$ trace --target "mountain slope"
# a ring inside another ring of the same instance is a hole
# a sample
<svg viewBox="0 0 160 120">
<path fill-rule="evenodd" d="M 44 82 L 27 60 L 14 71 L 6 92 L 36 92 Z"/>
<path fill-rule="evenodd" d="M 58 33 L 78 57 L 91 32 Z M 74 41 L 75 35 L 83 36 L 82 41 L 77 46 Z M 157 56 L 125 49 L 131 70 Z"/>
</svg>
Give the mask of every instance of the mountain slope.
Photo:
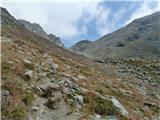
<svg viewBox="0 0 160 120">
<path fill-rule="evenodd" d="M 134 20 L 133 22 L 118 30 L 114 32 L 104 36 L 101 38 L 93 42 L 93 44 L 87 48 L 84 54 L 88 56 L 100 58 L 115 57 L 131 57 L 142 56 L 146 57 L 151 56 L 160 56 L 160 12 L 158 12 L 151 15 L 146 16 L 142 18 Z"/>
<path fill-rule="evenodd" d="M 20 20 L 22 19 L 18 20 L 23 26 L 24 24 L 24 27 L 28 30 L 33 32 L 43 37 L 47 38 L 48 35 L 47 34 L 39 24 L 35 23 L 33 23 L 33 24 L 25 20 Z"/>
<path fill-rule="evenodd" d="M 71 49 L 72 50 L 75 52 L 80 53 L 85 53 L 86 49 L 92 44 L 92 42 L 88 40 L 83 40 L 79 42 L 72 46 Z"/>
<path fill-rule="evenodd" d="M 2 43 L 1 68 L 1 99 L 2 105 L 1 110 L 2 120 L 69 120 L 96 120 L 94 119 L 103 120 L 111 118 L 122 120 L 126 120 L 130 119 L 139 120 L 157 118 L 158 120 L 159 102 L 158 90 L 159 86 L 153 87 L 150 85 L 152 81 L 148 82 L 144 82 L 138 79 L 139 77 L 144 78 L 142 71 L 147 69 L 150 73 L 158 76 L 159 66 L 159 61 L 157 60 L 150 61 L 149 58 L 145 63 L 141 60 L 137 61 L 137 59 L 126 59 L 121 61 L 120 63 L 115 61 L 109 61 L 112 63 L 100 64 L 83 56 L 76 54 L 56 45 L 51 41 L 28 30 L 23 26 L 12 16 L 8 13 L 6 9 L 1 8 L 2 13 L 1 16 L 2 21 L 7 20 L 7 23 L 2 24 L 1 45 Z M 118 66 L 122 65 L 123 69 L 129 68 L 127 64 L 130 64 L 134 66 L 133 72 L 137 77 L 133 79 L 128 73 L 119 75 L 116 71 L 118 67 L 113 68 L 116 62 Z M 135 62 L 140 64 L 140 68 L 135 67 Z M 123 67 L 123 62 L 128 63 Z M 140 70 L 141 66 L 143 70 Z M 155 86 L 155 83 L 151 85 Z"/>
<path fill-rule="evenodd" d="M 43 37 L 52 41 L 57 45 L 63 47 L 64 47 L 64 45 L 59 37 L 55 37 L 57 36 L 51 34 L 47 35 L 47 34 L 39 24 L 35 23 L 31 23 L 25 20 L 19 19 L 21 20 L 18 20 L 20 24 L 24 25 L 24 27 L 28 30 L 37 34 Z"/>
</svg>

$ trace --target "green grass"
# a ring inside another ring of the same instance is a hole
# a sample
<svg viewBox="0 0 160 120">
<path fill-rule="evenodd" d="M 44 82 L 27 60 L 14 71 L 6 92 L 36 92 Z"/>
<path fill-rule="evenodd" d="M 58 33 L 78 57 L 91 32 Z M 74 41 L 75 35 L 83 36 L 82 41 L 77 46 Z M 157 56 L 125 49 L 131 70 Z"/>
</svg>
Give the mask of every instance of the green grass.
<svg viewBox="0 0 160 120">
<path fill-rule="evenodd" d="M 33 64 L 28 64 L 26 63 L 24 64 L 25 68 L 26 68 L 30 70 L 34 70 L 34 68 L 35 68 Z"/>
<path fill-rule="evenodd" d="M 10 71 L 10 67 L 9 63 L 5 62 L 7 61 L 2 60 L 1 65 L 1 67 L 2 73 L 6 74 Z"/>
<path fill-rule="evenodd" d="M 103 99 L 99 97 L 92 95 L 86 95 L 88 96 L 84 96 L 84 100 L 86 104 L 86 108 L 88 109 L 85 109 L 85 112 L 87 112 L 87 114 L 92 114 L 96 113 L 102 115 L 108 115 L 112 114 L 113 115 L 117 113 L 119 113 L 119 109 L 115 106 L 113 105 L 112 101 L 105 99 Z"/>
<path fill-rule="evenodd" d="M 15 120 L 22 120 L 25 116 L 25 112 L 24 108 L 23 108 L 19 106 L 18 106 L 14 108 L 11 113 L 11 118 Z"/>
<path fill-rule="evenodd" d="M 116 109 L 119 109 L 115 107 L 111 101 L 102 99 L 98 97 L 96 99 L 96 103 L 94 104 L 96 104 L 95 108 L 95 112 L 98 114 L 103 115 L 115 114 L 119 111 Z"/>
<path fill-rule="evenodd" d="M 34 97 L 33 93 L 31 92 L 26 92 L 24 96 L 23 101 L 25 104 L 26 105 L 28 106 L 31 105 L 35 98 Z"/>
<path fill-rule="evenodd" d="M 103 95 L 104 95 L 104 92 L 102 88 L 97 88 L 96 91 L 97 92 Z"/>
</svg>

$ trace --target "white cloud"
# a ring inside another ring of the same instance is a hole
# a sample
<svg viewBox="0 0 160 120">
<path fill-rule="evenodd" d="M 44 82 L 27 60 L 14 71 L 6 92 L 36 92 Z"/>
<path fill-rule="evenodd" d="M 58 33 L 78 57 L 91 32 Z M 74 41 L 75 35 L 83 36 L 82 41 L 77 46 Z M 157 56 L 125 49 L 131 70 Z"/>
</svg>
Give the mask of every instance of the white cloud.
<svg viewBox="0 0 160 120">
<path fill-rule="evenodd" d="M 108 26 L 108 19 L 110 12 L 110 10 L 102 7 L 100 7 L 99 10 L 99 14 L 98 14 L 96 19 L 97 21 L 96 22 L 97 26 L 97 30 L 101 36 L 110 32 L 110 30 Z"/>
<path fill-rule="evenodd" d="M 100 4 L 93 3 L 92 5 L 84 9 L 82 16 L 83 22 L 83 23 L 87 25 L 88 24 L 92 21 L 93 22 L 94 20 L 96 25 L 94 27 L 96 28 L 96 32 L 100 35 L 103 35 L 109 32 L 109 29 L 106 27 L 108 27 L 107 24 L 109 23 L 107 23 L 110 12 L 111 12 L 110 9 L 107 8 Z"/>
<path fill-rule="evenodd" d="M 135 10 L 133 14 L 131 15 L 130 19 L 125 22 L 125 25 L 129 23 L 138 18 L 140 18 L 153 13 L 157 11 L 160 11 L 160 1 L 158 0 L 149 0 L 151 1 L 147 0 L 145 0 L 141 1 L 140 5 L 141 4 L 139 8 Z M 153 3 L 155 6 L 152 6 Z"/>
<path fill-rule="evenodd" d="M 85 34 L 87 30 L 85 29 L 87 28 L 81 27 L 84 29 L 78 29 L 76 22 L 79 18 L 80 17 L 85 6 L 82 5 L 84 4 L 70 3 L 43 3 L 39 2 L 41 3 L 4 3 L 3 5 L 10 11 L 12 15 L 19 19 L 25 19 L 29 21 L 39 23 L 48 33 L 52 33 L 65 38 L 69 38 L 83 34 Z"/>
<path fill-rule="evenodd" d="M 110 33 L 116 30 L 119 23 L 118 23 L 121 18 L 124 17 L 124 16 L 126 12 L 125 8 L 123 6 L 122 8 L 115 12 L 116 11 L 112 11 L 109 9 L 105 8 L 101 8 L 100 16 L 97 16 L 97 30 L 101 37 L 102 36 L 106 34 Z"/>
<path fill-rule="evenodd" d="M 87 33 L 88 29 L 87 28 L 85 25 L 81 25 L 79 29 L 78 25 L 78 21 L 82 16 L 83 12 L 88 11 L 90 11 L 90 13 L 94 14 L 94 7 L 99 5 L 98 4 L 103 0 L 97 0 L 93 2 L 93 0 L 89 0 L 88 2 L 73 2 L 72 0 L 69 2 L 56 2 L 58 1 L 52 2 L 7 2 L 3 2 L 3 6 L 7 8 L 12 15 L 19 19 L 23 19 L 27 20 L 31 22 L 39 23 L 45 30 L 48 33 L 52 33 L 57 35 L 66 39 L 68 39 L 82 35 L 88 34 Z"/>
</svg>

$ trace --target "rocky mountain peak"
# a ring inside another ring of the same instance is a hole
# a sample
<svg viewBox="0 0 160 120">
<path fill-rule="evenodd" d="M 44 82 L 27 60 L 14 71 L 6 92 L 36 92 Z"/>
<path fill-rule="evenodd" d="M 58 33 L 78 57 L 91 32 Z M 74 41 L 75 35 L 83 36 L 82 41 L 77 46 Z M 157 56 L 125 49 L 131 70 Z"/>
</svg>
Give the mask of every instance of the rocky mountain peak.
<svg viewBox="0 0 160 120">
<path fill-rule="evenodd" d="M 59 37 L 54 36 L 56 35 L 50 34 L 49 33 L 48 38 L 52 41 L 57 45 L 61 47 L 64 47 L 64 45 Z"/>
<path fill-rule="evenodd" d="M 76 44 L 71 47 L 71 51 L 72 50 L 76 52 L 80 52 L 79 53 L 85 52 L 85 51 L 92 43 L 92 41 L 86 40 L 82 40 L 76 43 Z"/>
<path fill-rule="evenodd" d="M 12 25 L 12 27 L 15 26 L 19 25 L 19 22 L 17 21 L 16 20 L 5 8 L 1 7 L 0 6 L 1 12 L 1 18 L 4 18 L 2 19 L 1 20 L 1 25 Z"/>
<path fill-rule="evenodd" d="M 50 34 L 48 35 L 39 24 L 35 23 L 31 23 L 25 20 L 20 19 L 19 21 L 23 26 L 24 24 L 24 26 L 26 29 L 39 35 L 52 41 L 57 45 L 61 47 L 64 47 L 64 45 L 59 37 L 54 36 L 56 35 Z"/>
<path fill-rule="evenodd" d="M 28 30 L 37 34 L 45 38 L 47 38 L 47 34 L 39 24 L 35 23 L 31 23 L 25 20 L 20 19 L 19 21 L 23 26 L 24 24 L 24 27 Z"/>
</svg>

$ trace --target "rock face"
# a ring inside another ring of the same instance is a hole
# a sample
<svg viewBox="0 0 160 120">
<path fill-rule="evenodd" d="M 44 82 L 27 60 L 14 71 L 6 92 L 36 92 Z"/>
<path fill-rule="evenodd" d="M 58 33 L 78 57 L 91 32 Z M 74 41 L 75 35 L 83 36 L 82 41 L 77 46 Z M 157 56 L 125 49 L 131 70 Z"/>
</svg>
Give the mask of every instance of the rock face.
<svg viewBox="0 0 160 120">
<path fill-rule="evenodd" d="M 4 18 L 2 19 L 1 20 L 1 25 L 19 25 L 19 23 L 20 22 L 16 21 L 16 19 L 11 15 L 10 14 L 5 8 L 1 8 L 1 18 Z"/>
<path fill-rule="evenodd" d="M 28 30 L 33 32 L 43 37 L 47 38 L 47 34 L 39 24 L 35 23 L 31 23 L 25 20 L 21 20 L 20 18 L 19 22 L 23 25 L 24 25 L 24 27 Z"/>
<path fill-rule="evenodd" d="M 78 53 L 85 53 L 85 52 L 87 49 L 92 43 L 91 41 L 87 40 L 83 40 L 79 42 L 72 46 L 71 49 L 72 50 Z"/>
<path fill-rule="evenodd" d="M 64 47 L 64 45 L 60 39 L 61 38 L 54 36 L 56 35 L 50 34 L 49 33 L 48 38 L 53 41 L 56 45 L 63 47 Z"/>
<path fill-rule="evenodd" d="M 130 57 L 145 56 L 143 57 L 152 56 L 160 56 L 160 12 L 158 12 L 153 14 L 152 14 L 139 19 L 134 20 L 133 22 L 118 30 L 110 34 L 108 34 L 93 42 L 91 46 L 90 44 L 86 49 L 85 47 L 85 52 L 81 51 L 77 48 L 79 48 L 79 46 L 73 49 L 74 50 L 77 52 L 77 50 L 78 50 L 87 56 L 95 57 L 99 58 L 118 57 Z"/>
<path fill-rule="evenodd" d="M 21 20 L 17 20 L 21 23 L 20 24 L 24 25 L 24 26 L 26 29 L 39 35 L 52 41 L 57 45 L 61 47 L 64 47 L 64 44 L 62 43 L 60 38 L 55 36 L 56 35 L 49 34 L 48 36 L 47 34 L 39 24 L 35 23 L 31 23 L 25 20 L 19 19 Z"/>
</svg>

